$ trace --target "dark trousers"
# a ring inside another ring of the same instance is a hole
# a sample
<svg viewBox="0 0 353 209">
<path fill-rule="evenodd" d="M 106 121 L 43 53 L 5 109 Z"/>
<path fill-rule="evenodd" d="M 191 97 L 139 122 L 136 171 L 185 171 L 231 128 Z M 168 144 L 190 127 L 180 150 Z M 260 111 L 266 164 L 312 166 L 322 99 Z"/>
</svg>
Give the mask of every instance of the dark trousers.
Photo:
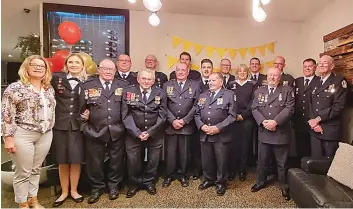
<svg viewBox="0 0 353 209">
<path fill-rule="evenodd" d="M 338 148 L 338 141 L 324 140 L 318 138 L 312 135 L 311 135 L 310 139 L 311 145 L 311 156 L 316 157 L 320 157 L 324 156 L 326 157 L 330 157 L 334 156 L 336 151 Z"/>
<path fill-rule="evenodd" d="M 281 189 L 286 189 L 288 188 L 287 181 L 286 176 L 287 178 L 287 163 L 289 151 L 289 145 L 276 145 L 259 142 L 258 146 L 259 154 L 258 159 L 257 178 L 256 183 L 259 185 L 265 185 L 266 179 L 266 168 L 269 162 L 272 153 L 274 154 L 277 164 L 278 179 Z"/>
<path fill-rule="evenodd" d="M 86 143 L 86 168 L 87 176 L 90 181 L 93 192 L 105 189 L 104 172 L 104 159 L 107 152 L 109 157 L 108 174 L 107 172 L 108 182 L 108 186 L 109 190 L 118 189 L 119 183 L 123 180 L 125 168 L 124 163 L 125 151 L 124 140 L 120 139 L 106 143 L 104 141 L 87 138 Z"/>
<path fill-rule="evenodd" d="M 235 122 L 235 127 L 238 133 L 235 137 L 234 143 L 236 147 L 236 148 L 232 153 L 236 155 L 237 155 L 238 167 L 239 172 L 245 173 L 249 154 L 249 147 L 251 143 L 252 137 L 252 130 L 253 122 L 251 118 L 249 119 L 243 119 L 245 120 L 239 122 Z M 234 158 L 232 161 L 234 162 Z M 233 168 L 235 167 L 233 164 Z"/>
<path fill-rule="evenodd" d="M 187 174 L 187 170 L 189 162 L 190 144 L 192 137 L 192 135 L 179 135 L 175 134 L 173 135 L 166 135 L 165 146 L 166 144 L 166 177 L 180 178 L 181 177 L 186 178 Z"/>
<path fill-rule="evenodd" d="M 203 174 L 206 181 L 214 182 L 217 184 L 221 184 L 225 185 L 228 177 L 228 164 L 229 152 L 228 154 L 229 147 L 231 143 L 208 142 L 207 141 L 205 142 L 201 142 L 201 152 L 202 164 Z"/>
<path fill-rule="evenodd" d="M 255 120 L 252 117 L 253 122 L 252 129 L 252 138 L 251 142 L 250 147 L 251 152 L 249 152 L 249 164 L 252 165 L 256 166 L 257 165 L 258 153 L 258 126 Z"/>
<path fill-rule="evenodd" d="M 305 126 L 303 125 L 300 126 L 298 125 L 293 128 L 295 128 L 296 146 L 296 157 L 300 162 L 300 159 L 307 156 L 311 156 L 311 151 L 310 132 L 310 126 L 308 125 Z M 306 124 L 308 123 L 305 121 L 300 122 Z"/>
<path fill-rule="evenodd" d="M 126 138 L 125 143 L 127 155 L 127 164 L 129 176 L 130 183 L 134 186 L 145 186 L 147 187 L 154 184 L 154 181 L 156 177 L 157 173 L 158 166 L 160 158 L 162 144 L 161 143 L 162 137 L 156 138 L 149 137 L 146 141 L 142 141 L 138 138 L 134 138 L 129 135 Z M 141 156 L 141 153 L 145 151 L 145 148 L 147 148 L 147 161 L 145 165 Z"/>
<path fill-rule="evenodd" d="M 192 136 L 191 143 L 191 148 L 190 152 L 191 160 L 191 168 L 193 172 L 198 174 L 201 175 L 202 173 L 202 167 L 201 156 L 201 152 L 200 137 L 198 129 Z"/>
</svg>

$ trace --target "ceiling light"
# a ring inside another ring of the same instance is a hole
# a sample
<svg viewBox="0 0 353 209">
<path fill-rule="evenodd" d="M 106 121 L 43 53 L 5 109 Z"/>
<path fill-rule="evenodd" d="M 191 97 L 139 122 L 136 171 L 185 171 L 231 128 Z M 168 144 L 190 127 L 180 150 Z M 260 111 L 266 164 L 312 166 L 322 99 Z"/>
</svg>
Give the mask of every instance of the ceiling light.
<svg viewBox="0 0 353 209">
<path fill-rule="evenodd" d="M 264 10 L 260 7 L 254 10 L 253 11 L 253 18 L 258 22 L 262 22 L 266 19 L 267 15 Z"/>
<path fill-rule="evenodd" d="M 149 23 L 153 26 L 158 26 L 160 23 L 160 19 L 157 15 L 156 13 L 152 13 L 149 17 L 148 22 L 149 20 Z"/>
<path fill-rule="evenodd" d="M 270 3 L 272 1 L 270 0 L 261 0 L 261 3 L 264 5 L 266 5 Z"/>
<path fill-rule="evenodd" d="M 146 8 L 150 11 L 152 12 L 156 12 L 160 10 L 162 6 L 162 4 L 160 0 L 143 0 L 143 3 Z"/>
<path fill-rule="evenodd" d="M 9 58 L 13 57 L 10 53 L 8 56 L 9 57 L 11 57 Z"/>
<path fill-rule="evenodd" d="M 131 3 L 136 3 L 136 0 L 127 0 Z"/>
</svg>

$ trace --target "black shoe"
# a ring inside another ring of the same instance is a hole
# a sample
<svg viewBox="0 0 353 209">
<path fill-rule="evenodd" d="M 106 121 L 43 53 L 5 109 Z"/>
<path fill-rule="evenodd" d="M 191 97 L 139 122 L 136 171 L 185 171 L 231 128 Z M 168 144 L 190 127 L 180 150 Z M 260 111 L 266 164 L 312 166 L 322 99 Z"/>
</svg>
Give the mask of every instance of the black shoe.
<svg viewBox="0 0 353 209">
<path fill-rule="evenodd" d="M 126 198 L 131 198 L 137 194 L 137 193 L 140 189 L 137 187 L 133 187 L 135 188 L 131 188 L 127 191 Z"/>
<path fill-rule="evenodd" d="M 52 203 L 52 207 L 59 207 L 60 206 L 66 201 L 67 197 L 65 199 L 61 201 L 57 201 L 56 199 L 56 201 Z"/>
<path fill-rule="evenodd" d="M 244 172 L 240 172 L 242 173 L 239 173 L 239 179 L 242 183 L 243 182 L 246 180 L 246 176 Z"/>
<path fill-rule="evenodd" d="M 189 186 L 189 182 L 188 179 L 183 177 L 184 178 L 180 178 L 179 180 L 181 183 L 182 187 L 188 187 Z"/>
<path fill-rule="evenodd" d="M 119 194 L 119 192 L 117 190 L 114 189 L 110 190 L 109 194 L 108 195 L 108 196 L 110 200 L 114 200 L 118 198 Z"/>
<path fill-rule="evenodd" d="M 281 189 L 282 195 L 283 196 L 285 200 L 289 201 L 291 199 L 289 193 L 287 189 Z"/>
<path fill-rule="evenodd" d="M 149 185 L 151 186 L 147 186 L 146 191 L 151 195 L 155 195 L 157 193 L 156 188 L 154 185 Z"/>
<path fill-rule="evenodd" d="M 169 187 L 171 185 L 172 179 L 173 178 L 168 178 L 164 179 L 164 180 L 162 184 L 162 187 L 165 188 Z"/>
<path fill-rule="evenodd" d="M 217 184 L 216 187 L 216 192 L 218 196 L 223 196 L 225 194 L 226 190 L 226 186 L 222 184 Z"/>
<path fill-rule="evenodd" d="M 204 181 L 199 185 L 198 189 L 200 190 L 204 190 L 215 185 L 213 182 L 205 181 Z"/>
<path fill-rule="evenodd" d="M 102 194 L 102 192 L 100 191 L 95 191 L 97 192 L 92 192 L 90 197 L 89 197 L 87 201 L 89 203 L 87 204 L 92 204 L 97 202 Z"/>
<path fill-rule="evenodd" d="M 235 174 L 231 173 L 228 177 L 229 182 L 230 181 L 233 181 L 235 177 Z"/>
<path fill-rule="evenodd" d="M 75 198 L 71 196 L 72 200 L 77 203 L 79 203 L 83 202 L 84 198 L 83 196 L 76 198 Z"/>
<path fill-rule="evenodd" d="M 263 185 L 258 185 L 256 184 L 251 187 L 251 192 L 257 192 L 262 189 L 266 187 Z"/>
</svg>

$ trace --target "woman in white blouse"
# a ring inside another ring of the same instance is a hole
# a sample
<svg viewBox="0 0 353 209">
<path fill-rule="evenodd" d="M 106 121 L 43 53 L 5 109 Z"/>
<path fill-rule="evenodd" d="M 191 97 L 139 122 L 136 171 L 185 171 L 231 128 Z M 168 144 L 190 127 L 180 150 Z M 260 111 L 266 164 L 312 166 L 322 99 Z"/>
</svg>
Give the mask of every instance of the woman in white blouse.
<svg viewBox="0 0 353 209">
<path fill-rule="evenodd" d="M 50 148 L 52 140 L 52 130 L 55 118 L 55 104 L 54 91 L 50 84 L 51 76 L 51 71 L 49 66 L 45 59 L 38 55 L 34 55 L 25 59 L 18 72 L 20 80 L 9 85 L 3 94 L 2 105 L 2 133 L 5 143 L 5 148 L 10 155 L 16 167 L 13 182 L 15 197 L 15 201 L 19 204 L 20 208 L 43 208 L 38 202 L 37 194 L 39 188 L 40 168 Z"/>
</svg>

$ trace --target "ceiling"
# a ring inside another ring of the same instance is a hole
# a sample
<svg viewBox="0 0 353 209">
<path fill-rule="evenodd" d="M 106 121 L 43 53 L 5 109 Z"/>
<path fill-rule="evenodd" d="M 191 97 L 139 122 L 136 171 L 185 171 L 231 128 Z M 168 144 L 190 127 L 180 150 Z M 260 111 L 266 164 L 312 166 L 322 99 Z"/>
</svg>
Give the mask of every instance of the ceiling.
<svg viewBox="0 0 353 209">
<path fill-rule="evenodd" d="M 12 50 L 16 43 L 18 36 L 27 35 L 31 32 L 39 33 L 40 25 L 38 21 L 39 17 L 39 4 L 44 1 L 36 0 L 27 0 L 23 1 L 15 0 L 1 0 L 1 26 L 2 32 L 1 37 L 2 45 L 1 47 L 3 60 L 14 60 L 18 59 L 19 50 Z M 187 14 L 228 17 L 245 18 L 251 18 L 251 8 L 252 0 L 162 0 L 163 5 L 160 12 Z M 265 6 L 265 10 L 268 15 L 268 18 L 296 22 L 304 22 L 326 6 L 331 0 L 272 0 L 270 4 Z M 137 10 L 144 10 L 142 0 L 137 0 L 137 4 L 132 4 L 125 0 L 46 0 L 45 3 L 53 3 L 101 7 Z M 28 14 L 22 10 L 26 7 L 32 11 Z M 7 57 L 10 52 L 14 56 L 11 58 Z M 13 27 L 19 25 L 22 27 Z"/>
</svg>

